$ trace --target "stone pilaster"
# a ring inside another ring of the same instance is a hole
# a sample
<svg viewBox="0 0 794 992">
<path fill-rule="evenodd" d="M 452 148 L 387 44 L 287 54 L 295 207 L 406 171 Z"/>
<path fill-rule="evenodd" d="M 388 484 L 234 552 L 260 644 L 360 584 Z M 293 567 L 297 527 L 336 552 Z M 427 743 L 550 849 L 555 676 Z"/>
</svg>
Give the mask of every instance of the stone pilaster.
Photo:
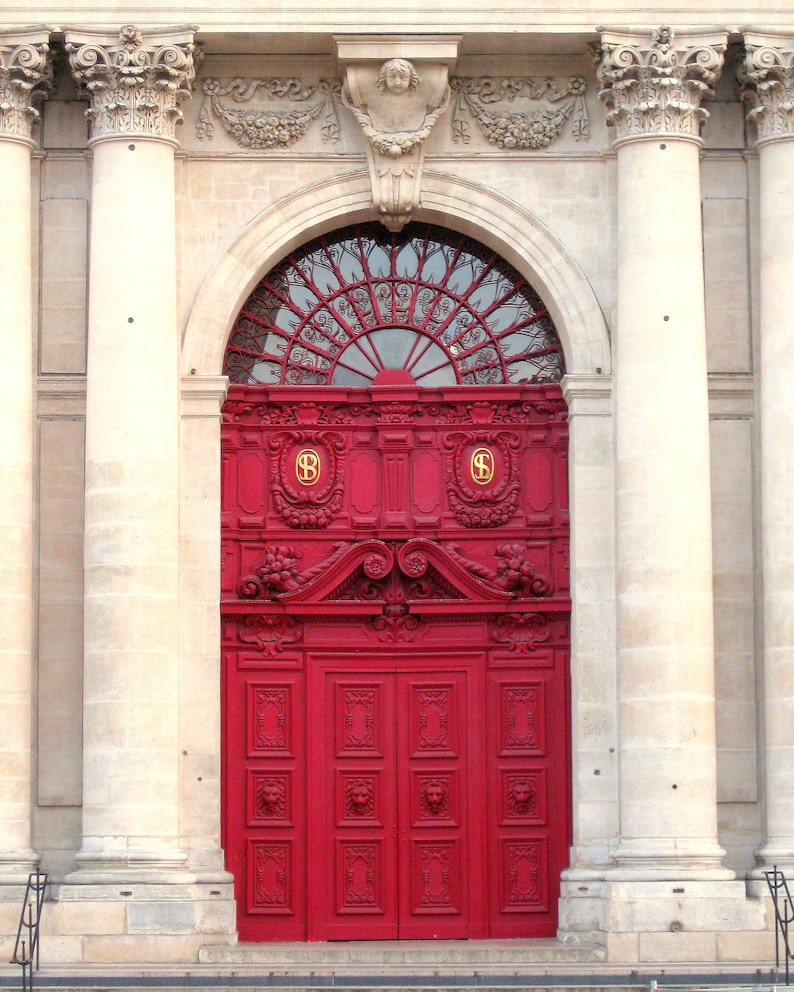
<svg viewBox="0 0 794 992">
<path fill-rule="evenodd" d="M 0 364 L 0 443 L 3 453 L 0 468 L 0 728 L 0 885 L 24 881 L 37 859 L 31 848 L 32 758 L 31 716 L 33 680 L 33 577 L 32 573 L 34 504 L 33 462 L 34 442 L 34 340 L 32 318 L 31 150 L 34 146 L 33 128 L 40 118 L 34 104 L 45 96 L 52 77 L 47 30 L 20 32 L 0 31 L 0 206 L 0 309 L 2 313 L 2 360 Z"/>
<path fill-rule="evenodd" d="M 136 877 L 182 866 L 185 857 L 178 844 L 179 756 L 178 725 L 179 645 L 179 393 L 174 154 L 181 102 L 189 95 L 194 76 L 193 29 L 146 32 L 128 24 L 116 35 L 90 31 L 66 31 L 66 46 L 77 83 L 89 97 L 93 156 L 86 430 L 83 837 L 75 881 L 132 870 Z"/>
<path fill-rule="evenodd" d="M 618 163 L 618 301 L 615 354 L 618 697 L 620 726 L 620 841 L 612 857 L 625 877 L 638 879 L 727 878 L 717 840 L 716 759 L 708 406 L 699 168 L 701 105 L 719 73 L 726 44 L 726 34 L 678 34 L 666 26 L 652 32 L 603 32 L 599 75 L 609 123 L 615 126 Z"/>
<path fill-rule="evenodd" d="M 777 864 L 790 873 L 794 868 L 794 617 L 794 382 L 794 139 L 794 34 L 778 35 L 745 31 L 746 58 L 740 73 L 749 119 L 756 126 L 760 176 L 760 372 L 761 516 L 763 578 L 763 646 L 766 839 L 758 855 L 762 868 Z"/>
</svg>

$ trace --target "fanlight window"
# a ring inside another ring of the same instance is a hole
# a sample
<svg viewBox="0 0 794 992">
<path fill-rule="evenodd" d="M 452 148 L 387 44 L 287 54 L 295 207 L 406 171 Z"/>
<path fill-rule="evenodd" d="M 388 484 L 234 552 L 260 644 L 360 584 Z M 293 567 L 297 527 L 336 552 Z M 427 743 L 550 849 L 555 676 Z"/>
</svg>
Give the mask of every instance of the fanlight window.
<svg viewBox="0 0 794 992">
<path fill-rule="evenodd" d="M 232 382 L 244 384 L 327 384 L 353 387 L 386 384 L 414 384 L 425 387 L 559 381 L 564 371 L 562 349 L 551 318 L 535 291 L 518 272 L 485 246 L 467 237 L 440 228 L 411 224 L 400 233 L 390 233 L 379 224 L 364 224 L 318 238 L 285 258 L 258 284 L 238 315 L 227 348 L 225 370 Z"/>
</svg>

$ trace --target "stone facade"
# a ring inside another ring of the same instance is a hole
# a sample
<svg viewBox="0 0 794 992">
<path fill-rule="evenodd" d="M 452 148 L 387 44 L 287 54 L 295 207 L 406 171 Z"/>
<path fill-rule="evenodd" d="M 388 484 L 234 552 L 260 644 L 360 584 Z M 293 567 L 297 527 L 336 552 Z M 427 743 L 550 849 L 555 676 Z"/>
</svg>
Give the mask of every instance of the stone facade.
<svg viewBox="0 0 794 992">
<path fill-rule="evenodd" d="M 714 0 L 669 25 L 663 8 L 644 26 L 628 3 L 605 5 L 597 28 L 589 6 L 465 5 L 448 13 L 419 5 L 391 24 L 377 7 L 317 5 L 294 25 L 283 10 L 181 3 L 179 28 L 153 4 L 135 25 L 90 2 L 78 14 L 10 2 L 0 12 L 0 302 L 4 319 L 0 528 L 0 660 L 0 949 L 9 946 L 26 873 L 40 863 L 53 878 L 44 955 L 52 962 L 196 961 L 205 947 L 235 942 L 234 898 L 220 838 L 220 411 L 226 388 L 222 357 L 233 320 L 256 281 L 295 246 L 354 221 L 377 219 L 394 231 L 416 218 L 468 233 L 499 253 L 532 282 L 554 318 L 565 352 L 570 434 L 572 633 L 571 688 L 573 844 L 560 900 L 559 941 L 603 947 L 612 962 L 771 961 L 775 939 L 762 871 L 775 864 L 794 870 L 794 304 L 794 134 L 791 102 L 794 7 L 778 5 L 774 24 L 739 29 L 753 11 Z"/>
</svg>

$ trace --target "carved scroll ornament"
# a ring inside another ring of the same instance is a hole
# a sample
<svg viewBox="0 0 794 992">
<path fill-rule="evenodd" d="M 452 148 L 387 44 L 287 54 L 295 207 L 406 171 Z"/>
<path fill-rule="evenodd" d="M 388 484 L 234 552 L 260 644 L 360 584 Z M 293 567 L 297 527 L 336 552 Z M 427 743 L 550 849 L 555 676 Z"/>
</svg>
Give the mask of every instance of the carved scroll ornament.
<svg viewBox="0 0 794 992">
<path fill-rule="evenodd" d="M 91 124 L 93 138 L 125 135 L 154 137 L 175 140 L 175 129 L 183 120 L 179 104 L 190 96 L 195 77 L 195 65 L 202 54 L 193 41 L 193 28 L 177 32 L 169 30 L 147 31 L 146 36 L 136 25 L 125 25 L 116 37 L 97 32 L 67 32 L 66 47 L 75 81 L 90 97 L 91 105 L 86 115 Z"/>
<path fill-rule="evenodd" d="M 290 528 L 300 529 L 323 529 L 342 511 L 344 484 L 343 460 L 345 445 L 343 435 L 332 431 L 285 431 L 274 435 L 268 444 L 273 458 L 271 465 L 271 487 L 275 508 Z"/>
<path fill-rule="evenodd" d="M 709 115 L 701 106 L 702 100 L 713 96 L 713 85 L 719 76 L 727 43 L 725 32 L 700 35 L 682 33 L 678 40 L 670 26 L 662 26 L 649 34 L 642 32 L 603 32 L 601 45 L 596 53 L 599 60 L 598 77 L 602 87 L 600 95 L 607 108 L 607 124 L 616 128 L 618 140 L 654 135 L 699 139 L 701 124 Z"/>
<path fill-rule="evenodd" d="M 45 99 L 52 87 L 53 69 L 46 37 L 37 34 L 0 32 L 0 138 L 12 138 L 32 143 L 32 131 L 34 126 L 40 122 L 40 115 L 34 104 L 39 101 Z"/>
<path fill-rule="evenodd" d="M 756 125 L 758 142 L 794 136 L 794 36 L 789 37 L 769 36 L 745 32 L 746 60 L 737 75 L 742 88 L 742 97 L 748 106 L 748 119 Z"/>
</svg>

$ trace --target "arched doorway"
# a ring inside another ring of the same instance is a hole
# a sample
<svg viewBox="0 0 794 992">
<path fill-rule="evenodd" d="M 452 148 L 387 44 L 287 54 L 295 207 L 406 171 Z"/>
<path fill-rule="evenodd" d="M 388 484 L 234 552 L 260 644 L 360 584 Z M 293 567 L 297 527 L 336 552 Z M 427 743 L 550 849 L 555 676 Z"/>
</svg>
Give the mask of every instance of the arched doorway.
<svg viewBox="0 0 794 992">
<path fill-rule="evenodd" d="M 560 344 L 546 308 L 525 280 L 493 252 L 465 236 L 420 224 L 392 235 L 376 225 L 362 225 L 314 240 L 285 259 L 258 284 L 241 310 L 227 346 L 225 369 L 232 383 L 223 412 L 223 827 L 228 866 L 235 876 L 240 937 L 251 940 L 546 936 L 556 933 L 556 901 L 570 836 L 568 693 L 569 619 L 566 413 L 558 383 L 564 369 Z"/>
</svg>

